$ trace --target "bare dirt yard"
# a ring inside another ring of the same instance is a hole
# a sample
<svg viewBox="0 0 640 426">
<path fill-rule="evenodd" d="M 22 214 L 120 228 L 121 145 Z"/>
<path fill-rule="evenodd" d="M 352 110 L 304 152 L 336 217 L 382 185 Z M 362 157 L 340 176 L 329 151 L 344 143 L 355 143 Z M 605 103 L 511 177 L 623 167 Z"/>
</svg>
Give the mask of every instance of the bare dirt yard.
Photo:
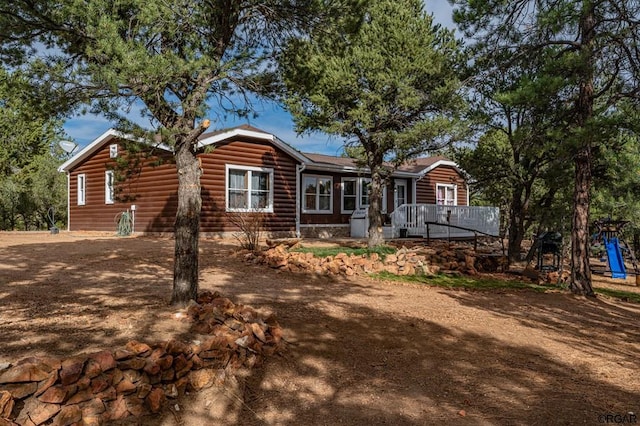
<svg viewBox="0 0 640 426">
<path fill-rule="evenodd" d="M 591 300 L 556 291 L 540 293 L 529 291 L 465 291 L 379 281 L 364 277 L 349 279 L 277 272 L 265 266 L 245 264 L 230 241 L 201 240 L 201 288 L 216 291 L 236 302 L 276 314 L 288 340 L 286 352 L 268 359 L 262 367 L 240 372 L 236 385 L 222 389 L 214 387 L 182 398 L 157 417 L 131 421 L 127 424 L 201 425 L 206 424 L 253 425 L 421 425 L 440 424 L 505 425 L 602 424 L 631 412 L 640 414 L 640 305 L 601 297 Z M 114 349 L 132 339 L 149 342 L 174 338 L 190 341 L 188 324 L 175 319 L 175 310 L 168 306 L 172 279 L 173 240 L 147 237 L 119 238 L 94 234 L 0 233 L 0 364 L 31 356 L 63 357 L 103 349 Z M 633 292 L 637 287 L 610 282 L 606 285 Z"/>
</svg>

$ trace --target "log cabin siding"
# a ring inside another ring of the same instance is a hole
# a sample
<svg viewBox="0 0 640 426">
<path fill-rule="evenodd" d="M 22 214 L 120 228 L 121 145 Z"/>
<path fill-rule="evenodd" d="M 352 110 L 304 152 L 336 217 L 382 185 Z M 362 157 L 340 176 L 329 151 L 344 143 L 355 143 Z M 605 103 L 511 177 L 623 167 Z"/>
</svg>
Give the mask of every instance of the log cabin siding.
<svg viewBox="0 0 640 426">
<path fill-rule="evenodd" d="M 116 199 L 113 204 L 105 204 L 105 172 L 114 161 L 109 156 L 109 146 L 114 141 L 109 141 L 79 166 L 70 171 L 70 212 L 69 230 L 117 231 L 116 216 L 136 204 L 135 232 L 173 232 L 176 212 L 178 181 L 172 154 L 165 151 L 144 160 L 139 174 L 118 186 L 120 197 L 129 196 L 128 202 Z M 263 213 L 264 229 L 269 232 L 295 233 L 295 207 L 296 162 L 289 155 L 267 143 L 258 141 L 245 142 L 235 141 L 217 146 L 212 152 L 200 154 L 203 173 L 201 177 L 202 197 L 201 231 L 208 233 L 235 232 L 239 229 L 230 221 L 229 214 L 225 212 L 226 200 L 226 164 L 242 166 L 273 168 L 273 213 Z M 78 174 L 85 174 L 86 184 L 86 203 L 81 206 L 77 204 L 77 178 Z M 126 152 L 120 147 L 118 155 L 125 156 Z M 160 165 L 156 165 L 159 158 L 163 160 Z"/>
<path fill-rule="evenodd" d="M 304 176 L 328 176 L 332 178 L 333 200 L 333 209 L 332 213 L 301 213 L 301 224 L 306 225 L 340 225 L 349 224 L 352 213 L 341 213 L 342 201 L 342 178 L 357 178 L 362 176 L 352 174 L 330 173 L 313 170 L 304 170 L 301 177 L 300 205 L 303 206 L 304 188 L 302 183 Z M 386 187 L 386 213 L 393 211 L 394 193 L 394 184 L 392 178 L 392 183 Z M 411 190 L 410 186 L 411 179 L 407 180 L 409 193 Z"/>
<path fill-rule="evenodd" d="M 69 172 L 70 180 L 70 195 L 69 230 L 117 231 L 117 215 L 136 204 L 135 221 L 135 231 L 172 232 L 175 215 L 175 203 L 170 202 L 175 199 L 177 192 L 177 178 L 175 168 L 171 161 L 172 157 L 168 152 L 142 160 L 141 172 L 137 177 L 117 186 L 116 196 L 113 204 L 105 204 L 105 172 L 115 163 L 109 154 L 109 145 L 117 142 L 112 140 L 105 144 L 88 159 Z M 77 205 L 77 177 L 80 173 L 86 176 L 86 205 Z M 119 156 L 128 155 L 122 148 L 123 144 L 119 143 Z M 163 164 L 153 166 L 163 157 Z M 131 197 L 123 201 L 118 198 Z"/>
<path fill-rule="evenodd" d="M 201 222 L 201 230 L 205 232 L 231 232 L 239 230 L 232 222 L 234 217 L 243 213 L 226 213 L 226 165 L 268 168 L 273 169 L 273 213 L 261 213 L 265 231 L 276 233 L 295 233 L 296 207 L 295 199 L 296 193 L 296 162 L 287 154 L 268 143 L 260 141 L 234 141 L 217 145 L 212 152 L 200 155 L 202 163 L 203 174 L 201 178 L 203 202 Z"/>
<path fill-rule="evenodd" d="M 310 228 L 317 224 L 320 228 L 334 225 L 346 228 L 350 221 L 351 213 L 342 213 L 342 178 L 356 178 L 364 176 L 354 172 L 317 170 L 319 165 L 306 163 L 308 168 L 301 173 L 300 183 L 303 187 L 304 176 L 329 176 L 332 180 L 333 200 L 331 213 L 302 213 L 304 187 L 300 191 L 300 199 L 296 200 L 297 168 L 303 156 L 299 157 L 284 146 L 270 140 L 244 134 L 230 137 L 221 142 L 217 142 L 213 150 L 199 154 L 203 173 L 201 177 L 202 199 L 201 231 L 205 233 L 222 233 L 237 232 L 238 228 L 232 221 L 243 213 L 226 212 L 227 185 L 227 164 L 242 167 L 267 168 L 273 170 L 273 212 L 261 213 L 259 217 L 263 220 L 263 229 L 269 233 L 292 234 L 296 231 L 296 206 L 300 206 L 300 226 Z M 172 153 L 158 149 L 142 161 L 141 172 L 118 186 L 119 190 L 114 204 L 105 204 L 105 172 L 114 161 L 109 155 L 109 145 L 118 143 L 120 156 L 127 158 L 126 145 L 132 143 L 118 140 L 116 136 L 109 136 L 91 148 L 86 156 L 68 171 L 70 192 L 69 229 L 75 231 L 80 230 L 117 231 L 116 217 L 135 204 L 135 232 L 173 232 L 177 202 L 178 181 Z M 457 184 L 457 205 L 466 205 L 467 199 L 466 185 L 463 177 L 457 169 L 448 165 L 440 165 L 421 178 L 418 172 L 401 179 L 407 183 L 406 203 L 414 203 L 414 182 L 415 186 L 415 202 L 422 204 L 436 204 L 436 184 Z M 86 205 L 77 205 L 77 181 L 79 173 L 86 176 Z M 386 212 L 391 213 L 394 207 L 395 178 L 386 188 Z"/>
<path fill-rule="evenodd" d="M 464 178 L 460 174 L 455 168 L 441 165 L 432 170 L 416 182 L 416 204 L 436 204 L 436 184 L 453 184 L 457 185 L 457 205 L 467 205 L 467 190 Z"/>
</svg>

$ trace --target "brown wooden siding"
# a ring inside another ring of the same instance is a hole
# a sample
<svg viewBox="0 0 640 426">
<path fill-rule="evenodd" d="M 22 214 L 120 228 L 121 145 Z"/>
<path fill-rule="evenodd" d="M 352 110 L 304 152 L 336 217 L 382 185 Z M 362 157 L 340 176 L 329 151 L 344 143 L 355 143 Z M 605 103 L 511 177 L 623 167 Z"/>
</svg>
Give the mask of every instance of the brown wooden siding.
<svg viewBox="0 0 640 426">
<path fill-rule="evenodd" d="M 164 164 L 156 165 L 158 157 L 152 157 L 143 161 L 139 174 L 119 185 L 120 197 L 128 196 L 134 198 L 125 202 L 116 200 L 113 205 L 105 204 L 105 172 L 113 161 L 109 156 L 109 146 L 114 140 L 107 142 L 88 159 L 70 172 L 70 230 L 117 231 L 115 219 L 118 214 L 129 209 L 132 204 L 136 205 L 135 230 L 139 232 L 172 232 L 176 214 L 178 180 L 171 154 L 163 151 Z M 203 171 L 201 178 L 203 203 L 201 222 L 201 232 L 220 232 L 237 231 L 225 212 L 225 201 L 226 193 L 225 182 L 226 164 L 272 168 L 274 172 L 274 212 L 264 214 L 264 228 L 270 232 L 295 232 L 295 180 L 296 162 L 289 155 L 267 143 L 259 141 L 245 142 L 235 141 L 216 147 L 212 152 L 200 155 Z M 83 173 L 86 177 L 86 202 L 84 206 L 77 206 L 77 175 Z M 127 155 L 121 147 L 118 155 Z"/>
<path fill-rule="evenodd" d="M 135 230 L 139 232 L 172 232 L 177 204 L 177 175 L 171 153 L 155 150 L 155 156 L 143 160 L 140 173 L 118 186 L 119 198 L 132 197 L 125 201 L 116 201 L 112 204 L 105 204 L 105 172 L 113 161 L 109 156 L 109 146 L 115 140 L 108 140 L 89 158 L 70 172 L 70 197 L 69 230 L 117 231 L 116 216 L 136 204 L 136 216 Z M 274 213 L 264 213 L 264 229 L 270 232 L 294 232 L 296 213 L 296 160 L 266 141 L 246 139 L 227 142 L 219 145 L 211 152 L 200 155 L 203 171 L 201 178 L 203 203 L 201 222 L 201 231 L 215 233 L 237 231 L 237 227 L 231 222 L 230 213 L 225 213 L 226 187 L 226 164 L 242 166 L 271 168 L 274 172 Z M 457 183 L 458 205 L 466 205 L 466 184 L 454 168 L 442 165 L 417 182 L 417 202 L 433 204 L 436 200 L 435 195 L 436 183 Z M 333 180 L 333 214 L 301 214 L 301 225 L 348 224 L 352 213 L 341 214 L 341 187 L 342 177 L 358 177 L 354 174 L 329 173 L 318 171 L 304 171 L 303 175 L 331 176 Z M 82 206 L 77 205 L 77 176 L 82 173 L 86 175 L 86 203 Z M 387 188 L 387 213 L 393 211 L 394 193 L 394 181 Z M 407 179 L 407 202 L 413 199 L 412 179 Z M 126 153 L 121 142 L 118 154 L 126 159 Z M 165 161 L 158 165 L 158 155 Z"/>
<path fill-rule="evenodd" d="M 69 230 L 117 231 L 116 217 L 122 212 L 130 209 L 131 205 L 136 205 L 135 218 L 135 231 L 169 232 L 173 230 L 177 189 L 177 179 L 175 167 L 171 162 L 172 156 L 168 153 L 160 154 L 164 161 L 161 165 L 151 166 L 158 162 L 159 156 L 143 159 L 139 175 L 117 186 L 118 193 L 113 204 L 105 204 L 105 173 L 109 165 L 113 166 L 114 160 L 109 157 L 109 145 L 116 142 L 112 140 L 106 143 L 88 159 L 70 172 L 70 210 Z M 77 176 L 84 173 L 86 181 L 86 203 L 82 206 L 77 205 Z M 120 143 L 119 156 L 127 155 Z M 123 202 L 117 198 L 132 197 Z"/>
<path fill-rule="evenodd" d="M 448 166 L 439 166 L 430 172 L 421 179 L 417 181 L 416 188 L 416 202 L 419 204 L 436 204 L 436 184 L 457 184 L 457 204 L 462 206 L 467 204 L 467 191 L 465 182 L 462 176 L 457 172 L 455 168 Z"/>
<path fill-rule="evenodd" d="M 235 141 L 219 145 L 211 153 L 200 155 L 204 172 L 201 178 L 203 201 L 201 227 L 204 232 L 222 232 L 237 231 L 237 227 L 231 223 L 229 216 L 235 213 L 225 213 L 226 197 L 226 165 L 230 164 L 239 166 L 264 167 L 274 169 L 274 196 L 273 203 L 275 212 L 263 214 L 264 224 L 264 229 L 269 232 L 295 232 L 296 161 L 287 154 L 268 143 L 260 141 L 245 142 L 241 141 Z"/>
<path fill-rule="evenodd" d="M 344 214 L 341 213 L 341 201 L 342 203 L 341 189 L 342 177 L 352 178 L 361 176 L 351 174 L 327 173 L 313 170 L 305 171 L 301 175 L 327 176 L 331 176 L 333 180 L 333 211 L 331 214 L 307 213 L 301 213 L 301 224 L 311 225 L 348 224 L 352 213 Z M 394 183 L 387 186 L 387 203 L 386 210 L 388 214 L 393 211 L 394 192 L 393 194 Z M 304 194 L 301 189 L 300 200 L 300 205 L 302 206 Z M 407 178 L 408 190 L 411 191 L 411 180 Z"/>
</svg>

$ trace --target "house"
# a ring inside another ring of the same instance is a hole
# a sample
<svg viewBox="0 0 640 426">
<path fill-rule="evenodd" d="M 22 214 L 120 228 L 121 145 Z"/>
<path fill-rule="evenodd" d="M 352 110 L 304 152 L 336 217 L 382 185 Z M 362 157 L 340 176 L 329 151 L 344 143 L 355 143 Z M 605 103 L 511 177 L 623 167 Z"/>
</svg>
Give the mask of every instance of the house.
<svg viewBox="0 0 640 426">
<path fill-rule="evenodd" d="M 202 204 L 201 233 L 221 235 L 238 230 L 231 219 L 247 212 L 260 212 L 265 231 L 277 235 L 328 236 L 348 236 L 350 232 L 350 218 L 354 212 L 367 207 L 369 178 L 366 171 L 356 166 L 353 159 L 299 152 L 272 134 L 246 125 L 230 129 L 203 134 L 199 140 L 201 168 Z M 110 129 L 63 164 L 59 170 L 66 173 L 68 178 L 68 230 L 115 231 L 117 219 L 123 211 L 130 211 L 134 219 L 134 231 L 148 233 L 172 233 L 176 209 L 178 183 L 171 149 L 165 145 L 152 146 Z M 455 163 L 442 157 L 419 158 L 399 168 L 384 191 L 383 208 L 388 222 L 398 206 L 425 204 L 447 206 L 468 206 L 468 190 L 464 174 Z"/>
</svg>

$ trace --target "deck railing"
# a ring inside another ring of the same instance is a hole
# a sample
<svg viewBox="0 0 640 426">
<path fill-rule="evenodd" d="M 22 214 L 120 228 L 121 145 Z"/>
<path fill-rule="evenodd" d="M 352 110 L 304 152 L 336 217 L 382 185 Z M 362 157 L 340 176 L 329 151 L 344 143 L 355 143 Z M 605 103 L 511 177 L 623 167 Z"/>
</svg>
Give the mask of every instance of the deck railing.
<svg viewBox="0 0 640 426">
<path fill-rule="evenodd" d="M 447 224 L 478 231 L 495 236 L 499 236 L 499 209 L 495 207 L 471 206 L 457 206 L 422 204 L 405 204 L 398 207 L 391 213 L 392 231 L 394 238 L 405 236 L 427 236 L 427 222 Z M 474 236 L 473 232 L 446 226 L 441 226 L 430 224 L 429 233 L 430 238 L 465 237 Z"/>
</svg>

